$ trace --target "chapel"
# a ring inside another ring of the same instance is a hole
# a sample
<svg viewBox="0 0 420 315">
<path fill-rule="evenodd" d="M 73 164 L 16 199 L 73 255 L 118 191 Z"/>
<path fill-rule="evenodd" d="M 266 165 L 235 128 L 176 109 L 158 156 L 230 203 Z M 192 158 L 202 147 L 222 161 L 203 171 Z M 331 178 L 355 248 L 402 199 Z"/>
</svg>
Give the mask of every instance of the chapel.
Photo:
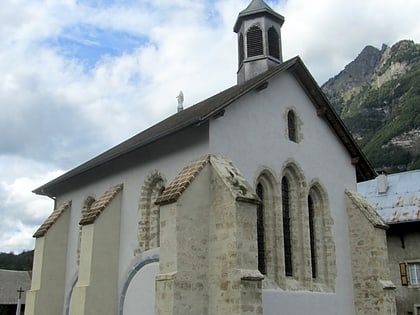
<svg viewBox="0 0 420 315">
<path fill-rule="evenodd" d="M 239 14 L 232 30 L 237 34 L 238 56 L 237 84 L 173 115 L 38 188 L 33 192 L 55 199 L 55 208 L 34 235 L 36 242 L 32 284 L 26 296 L 26 315 L 135 315 L 190 315 L 369 314 L 395 314 L 394 286 L 389 279 L 385 231 L 388 226 L 356 191 L 358 181 L 374 179 L 375 172 L 300 58 L 282 59 L 281 29 L 285 19 L 262 0 L 253 0 Z"/>
</svg>

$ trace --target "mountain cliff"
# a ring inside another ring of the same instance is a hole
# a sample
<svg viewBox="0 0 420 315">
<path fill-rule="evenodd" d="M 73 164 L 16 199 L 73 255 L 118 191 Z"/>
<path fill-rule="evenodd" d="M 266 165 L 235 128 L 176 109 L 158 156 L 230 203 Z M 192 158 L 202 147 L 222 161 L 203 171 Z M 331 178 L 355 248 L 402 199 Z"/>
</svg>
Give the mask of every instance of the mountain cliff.
<svg viewBox="0 0 420 315">
<path fill-rule="evenodd" d="M 365 153 L 375 169 L 390 172 L 397 172 L 420 168 L 420 45 L 408 40 L 403 40 L 391 46 L 383 45 L 381 49 L 370 46 L 365 47 L 355 60 L 350 63 L 337 75 L 326 82 L 322 88 L 325 93 L 342 119 Z"/>
</svg>

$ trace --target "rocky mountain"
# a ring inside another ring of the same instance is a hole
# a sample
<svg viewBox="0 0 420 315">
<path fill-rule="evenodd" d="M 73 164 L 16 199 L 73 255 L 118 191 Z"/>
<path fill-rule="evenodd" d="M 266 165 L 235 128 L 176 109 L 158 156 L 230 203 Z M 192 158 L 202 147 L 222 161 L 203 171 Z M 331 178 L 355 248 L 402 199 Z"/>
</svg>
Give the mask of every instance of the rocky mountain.
<svg viewBox="0 0 420 315">
<path fill-rule="evenodd" d="M 391 173 L 420 168 L 420 44 L 407 40 L 403 40 L 391 46 L 383 45 L 381 49 L 370 46 L 365 47 L 355 60 L 350 63 L 337 75 L 326 82 L 322 88 L 338 113 L 365 153 L 376 170 L 384 170 Z"/>
</svg>

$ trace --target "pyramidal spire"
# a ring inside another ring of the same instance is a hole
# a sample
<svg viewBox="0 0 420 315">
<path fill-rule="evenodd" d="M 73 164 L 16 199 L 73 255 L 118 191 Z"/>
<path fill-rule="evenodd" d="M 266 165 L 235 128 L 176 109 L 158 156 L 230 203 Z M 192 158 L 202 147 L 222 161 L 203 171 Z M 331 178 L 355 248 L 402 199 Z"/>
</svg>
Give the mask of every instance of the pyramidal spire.
<svg viewBox="0 0 420 315">
<path fill-rule="evenodd" d="M 234 26 L 234 32 L 238 34 L 238 67 L 237 78 L 238 84 L 243 83 L 259 74 L 268 70 L 269 68 L 282 62 L 281 35 L 280 29 L 284 22 L 284 17 L 276 12 L 266 3 L 262 0 L 252 0 L 246 9 L 240 12 Z"/>
</svg>

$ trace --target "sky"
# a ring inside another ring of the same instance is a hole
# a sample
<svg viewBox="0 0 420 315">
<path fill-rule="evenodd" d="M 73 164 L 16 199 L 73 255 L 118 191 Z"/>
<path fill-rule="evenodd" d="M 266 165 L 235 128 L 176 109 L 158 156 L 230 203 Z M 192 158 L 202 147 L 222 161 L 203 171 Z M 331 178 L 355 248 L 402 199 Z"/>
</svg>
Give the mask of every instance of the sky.
<svg viewBox="0 0 420 315">
<path fill-rule="evenodd" d="M 245 8 L 251 0 L 1 0 L 0 6 L 0 252 L 19 252 L 34 249 L 33 233 L 53 210 L 53 201 L 47 197 L 35 195 L 32 190 L 36 188 L 176 112 L 177 103 L 176 96 L 183 90 L 186 107 L 236 84 L 237 57 L 236 36 L 232 29 L 239 12 Z M 391 45 L 402 39 L 410 39 L 420 43 L 420 0 L 266 0 L 270 6 L 285 17 L 282 33 L 283 56 L 286 60 L 299 54 L 319 84 L 336 75 L 368 45 L 381 48 L 383 43 Z"/>
</svg>

